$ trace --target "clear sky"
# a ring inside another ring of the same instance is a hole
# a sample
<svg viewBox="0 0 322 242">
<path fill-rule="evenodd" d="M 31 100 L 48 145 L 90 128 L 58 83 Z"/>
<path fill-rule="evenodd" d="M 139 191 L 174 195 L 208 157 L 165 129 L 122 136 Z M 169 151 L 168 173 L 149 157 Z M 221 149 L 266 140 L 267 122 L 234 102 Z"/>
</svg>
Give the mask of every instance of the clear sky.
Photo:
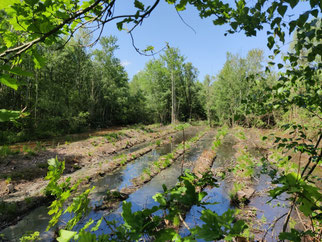
<svg viewBox="0 0 322 242">
<path fill-rule="evenodd" d="M 236 34 L 223 35 L 228 28 L 228 25 L 218 26 L 213 25 L 211 18 L 203 19 L 199 17 L 198 12 L 195 8 L 190 7 L 180 13 L 183 18 L 196 32 L 196 33 L 183 23 L 175 10 L 174 6 L 161 1 L 151 16 L 144 21 L 142 25 L 137 27 L 133 33 L 136 45 L 140 49 L 144 49 L 149 45 L 155 46 L 155 50 L 162 49 L 167 41 L 171 47 L 176 47 L 180 49 L 182 55 L 186 56 L 186 61 L 192 62 L 193 65 L 199 69 L 199 80 L 203 81 L 205 74 L 216 75 L 222 67 L 225 61 L 227 52 L 235 53 L 245 56 L 250 49 L 257 48 L 263 49 L 266 57 L 270 54 L 269 50 L 266 45 L 267 41 L 266 30 L 259 32 L 256 37 L 246 37 L 243 32 Z M 124 31 L 118 31 L 114 22 L 106 26 L 104 31 L 104 35 L 115 35 L 118 39 L 119 50 L 117 50 L 116 55 L 121 61 L 129 75 L 130 81 L 136 73 L 144 68 L 146 62 L 154 57 L 143 56 L 136 52 L 132 45 L 130 36 Z M 121 1 L 121 5 L 116 6 L 116 10 L 121 9 L 123 12 L 115 12 L 115 14 L 123 14 L 128 12 L 133 4 L 133 1 Z M 286 44 L 290 40 L 287 36 Z"/>
</svg>

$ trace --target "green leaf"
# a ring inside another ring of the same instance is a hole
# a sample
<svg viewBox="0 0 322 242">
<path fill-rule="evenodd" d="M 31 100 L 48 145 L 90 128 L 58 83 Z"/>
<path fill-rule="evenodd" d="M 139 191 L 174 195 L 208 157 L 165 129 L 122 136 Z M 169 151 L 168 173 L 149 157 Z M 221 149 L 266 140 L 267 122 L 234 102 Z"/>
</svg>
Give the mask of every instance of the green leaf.
<svg viewBox="0 0 322 242">
<path fill-rule="evenodd" d="M 153 51 L 154 49 L 154 47 L 150 45 L 146 47 L 147 48 L 143 50 L 144 52 Z"/>
<path fill-rule="evenodd" d="M 119 30 L 121 31 L 123 28 L 123 22 L 119 22 L 116 24 L 118 29 Z"/>
<path fill-rule="evenodd" d="M 231 24 L 230 24 L 233 29 L 236 30 L 238 26 L 238 23 L 236 22 L 231 22 Z"/>
<path fill-rule="evenodd" d="M 156 240 L 154 241 L 158 242 L 169 241 L 173 241 L 173 239 L 177 234 L 175 230 L 171 228 L 167 228 L 169 229 L 164 229 L 160 231 L 156 234 Z"/>
<path fill-rule="evenodd" d="M 287 9 L 287 6 L 285 5 L 280 5 L 277 10 L 279 14 L 283 17 Z"/>
<path fill-rule="evenodd" d="M 318 10 L 316 9 L 311 11 L 311 15 L 315 17 L 316 19 L 318 16 Z"/>
<path fill-rule="evenodd" d="M 282 240 L 287 240 L 296 242 L 300 242 L 301 241 L 301 237 L 299 232 L 297 230 L 293 229 L 291 229 L 291 232 L 283 232 L 279 234 L 279 239 Z"/>
<path fill-rule="evenodd" d="M 2 122 L 13 121 L 17 119 L 21 116 L 21 112 L 19 111 L 15 111 L 3 109 L 0 109 L 0 122 Z"/>
<path fill-rule="evenodd" d="M 289 0 L 288 2 L 290 5 L 292 9 L 298 4 L 299 0 Z"/>
<path fill-rule="evenodd" d="M 0 78 L 0 82 L 5 85 L 15 90 L 17 90 L 19 85 L 18 86 L 18 81 L 12 78 L 8 75 L 1 75 Z"/>
<path fill-rule="evenodd" d="M 143 11 L 144 11 L 144 4 L 141 2 L 137 0 L 134 1 L 134 6 L 139 9 Z"/>
<path fill-rule="evenodd" d="M 269 36 L 268 38 L 268 42 L 267 45 L 269 49 L 272 49 L 273 45 L 274 47 L 275 41 L 273 36 Z"/>
<path fill-rule="evenodd" d="M 158 193 L 154 195 L 153 198 L 153 199 L 161 205 L 164 206 L 166 205 L 166 201 L 164 197 L 161 193 Z"/>
<path fill-rule="evenodd" d="M 19 67 L 13 67 L 11 68 L 10 66 L 6 65 L 1 65 L 0 68 L 0 70 L 4 70 L 9 72 L 13 74 L 24 76 L 26 76 L 33 77 L 33 73 L 31 72 L 25 71 L 23 70 Z"/>
<path fill-rule="evenodd" d="M 313 8 L 317 5 L 318 5 L 320 1 L 318 0 L 310 0 L 310 4 L 311 8 Z"/>
<path fill-rule="evenodd" d="M 58 242 L 67 242 L 71 240 L 77 233 L 77 232 L 65 230 L 60 230 L 59 233 L 59 237 L 57 239 Z"/>
<path fill-rule="evenodd" d="M 307 20 L 309 16 L 308 12 L 305 13 L 300 15 L 299 19 L 297 21 L 297 25 L 300 27 L 302 27 Z"/>
<path fill-rule="evenodd" d="M 4 9 L 9 7 L 16 3 L 21 2 L 18 0 L 1 0 L 0 3 L 0 9 Z"/>
<path fill-rule="evenodd" d="M 37 51 L 33 51 L 33 60 L 35 64 L 35 68 L 38 69 L 42 68 L 45 64 L 45 58 L 40 55 Z"/>
<path fill-rule="evenodd" d="M 94 232 L 98 230 L 100 226 L 103 219 L 103 216 L 101 219 L 97 221 L 96 225 L 91 229 L 91 232 Z"/>
<path fill-rule="evenodd" d="M 224 18 L 220 17 L 215 20 L 213 20 L 213 24 L 216 25 L 222 25 L 226 23 L 226 19 Z"/>
<path fill-rule="evenodd" d="M 179 4 L 177 5 L 176 6 L 177 11 L 182 11 L 186 9 L 187 0 L 181 0 Z"/>
<path fill-rule="evenodd" d="M 297 24 L 297 21 L 292 21 L 289 23 L 290 29 L 289 30 L 289 34 L 291 34 L 294 30 Z"/>
<path fill-rule="evenodd" d="M 278 67 L 279 69 L 283 68 L 284 65 L 280 63 L 278 63 Z"/>
</svg>

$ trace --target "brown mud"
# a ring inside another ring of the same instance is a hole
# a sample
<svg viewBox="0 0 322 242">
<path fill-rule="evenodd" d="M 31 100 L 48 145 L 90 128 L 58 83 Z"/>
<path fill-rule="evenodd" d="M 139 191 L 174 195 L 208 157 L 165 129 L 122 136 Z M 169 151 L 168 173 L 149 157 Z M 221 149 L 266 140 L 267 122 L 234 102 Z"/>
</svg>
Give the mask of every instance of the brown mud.
<svg viewBox="0 0 322 242">
<path fill-rule="evenodd" d="M 232 205 L 241 208 L 237 218 L 247 221 L 251 226 L 250 231 L 254 237 L 254 241 L 261 241 L 266 236 L 265 241 L 275 241 L 279 238 L 273 236 L 279 233 L 283 224 L 275 224 L 276 219 L 288 211 L 288 204 L 280 205 L 278 201 L 272 202 L 272 205 L 266 204 L 270 199 L 268 191 L 276 186 L 271 183 L 271 179 L 266 173 L 262 174 L 263 167 L 256 164 L 261 164 L 261 158 L 267 159 L 272 163 L 271 156 L 274 151 L 273 147 L 276 146 L 274 139 L 268 135 L 273 133 L 278 137 L 287 138 L 288 134 L 280 130 L 264 130 L 252 128 L 248 129 L 239 127 L 231 129 L 229 134 L 234 140 L 235 144 L 233 147 L 236 151 L 232 162 L 214 170 L 218 174 L 229 169 L 234 169 L 238 163 L 238 158 L 245 155 L 245 151 L 249 153 L 255 164 L 254 168 L 255 174 L 251 176 L 245 176 L 243 169 L 226 173 L 225 183 L 229 184 L 231 192 L 234 189 L 232 184 L 242 184 L 242 186 L 237 192 L 231 201 Z M 283 156 L 288 156 L 293 157 L 291 161 L 302 167 L 307 163 L 308 156 L 290 151 L 283 153 Z M 295 220 L 299 221 L 302 215 L 293 213 L 292 216 Z M 316 174 L 321 174 L 321 168 L 317 168 Z M 263 141 L 261 136 L 268 136 L 267 140 Z M 283 223 L 283 218 L 278 223 Z M 241 132 L 245 134 L 243 138 L 241 134 Z M 275 229 L 271 227 L 274 223 Z"/>
<path fill-rule="evenodd" d="M 160 173 L 160 172 L 173 164 L 179 157 L 183 156 L 185 152 L 198 142 L 206 133 L 207 132 L 203 132 L 196 136 L 197 138 L 189 142 L 188 140 L 186 143 L 186 147 L 190 146 L 190 148 L 185 149 L 179 148 L 175 150 L 174 151 L 171 157 L 162 156 L 157 162 L 161 165 L 158 167 L 154 165 L 154 164 L 150 166 L 149 173 L 143 173 L 139 176 L 132 179 L 132 186 L 126 187 L 122 189 L 121 188 L 121 193 L 128 194 L 132 193 L 137 190 L 143 185 L 148 182 L 155 176 Z"/>
<path fill-rule="evenodd" d="M 120 158 L 112 158 L 121 151 L 142 143 L 152 142 L 158 139 L 164 138 L 163 142 L 160 140 L 159 143 L 164 143 L 168 142 L 167 136 L 175 132 L 174 128 L 170 126 L 165 126 L 149 132 L 141 130 L 134 130 L 132 129 L 119 131 L 117 135 L 112 135 L 92 137 L 86 140 L 78 141 L 70 144 L 68 143 L 42 151 L 30 157 L 22 154 L 7 157 L 0 162 L 0 225 L 0 229 L 18 221 L 24 215 L 29 211 L 42 204 L 48 202 L 48 198 L 44 196 L 43 192 L 48 182 L 44 180 L 47 170 L 47 160 L 56 156 L 60 160 L 65 160 L 66 168 L 62 180 L 69 176 L 72 178 L 72 184 L 82 178 L 84 183 L 88 183 L 101 176 L 118 168 L 119 166 L 131 161 L 145 154 L 155 148 L 158 144 L 151 144 L 146 147 L 126 155 Z"/>
</svg>

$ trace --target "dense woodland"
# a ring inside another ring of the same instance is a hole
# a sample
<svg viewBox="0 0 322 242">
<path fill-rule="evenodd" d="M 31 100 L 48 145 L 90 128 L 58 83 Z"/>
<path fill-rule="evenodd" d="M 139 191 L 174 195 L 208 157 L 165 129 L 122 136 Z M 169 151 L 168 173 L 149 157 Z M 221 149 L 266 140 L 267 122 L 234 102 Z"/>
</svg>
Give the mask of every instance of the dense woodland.
<svg viewBox="0 0 322 242">
<path fill-rule="evenodd" d="M 47 138 L 94 129 L 112 126 L 140 123 L 149 124 L 154 123 L 171 124 L 172 100 L 172 80 L 174 84 L 175 110 L 176 121 L 183 122 L 206 120 L 212 126 L 226 124 L 230 126 L 237 124 L 249 127 L 269 128 L 289 117 L 303 119 L 302 122 L 316 123 L 319 120 L 303 109 L 298 110 L 295 106 L 291 112 L 275 111 L 272 105 L 274 98 L 271 94 L 271 88 L 277 83 L 278 75 L 274 70 L 267 72 L 264 68 L 267 64 L 262 50 L 254 49 L 248 52 L 247 56 L 243 57 L 235 53 L 227 53 L 226 61 L 220 72 L 215 76 L 206 76 L 204 80 L 198 80 L 198 70 L 191 62 L 187 62 L 185 57 L 178 48 L 168 48 L 159 57 L 147 62 L 144 69 L 137 74 L 130 80 L 120 61 L 115 54 L 118 47 L 116 38 L 112 36 L 100 38 L 101 48 L 92 50 L 84 47 L 89 38 L 85 32 L 81 32 L 77 37 L 72 39 L 63 49 L 59 48 L 60 44 L 47 48 L 40 46 L 39 50 L 43 56 L 43 66 L 38 69 L 33 67 L 31 58 L 22 64 L 23 69 L 32 72 L 34 77 L 20 78 L 21 85 L 17 91 L 2 84 L 1 93 L 1 108 L 14 110 L 25 109 L 28 114 L 25 118 L 13 123 L 8 122 L 1 126 L 0 142 L 4 144 L 33 139 Z"/>
<path fill-rule="evenodd" d="M 132 26 L 128 32 L 133 37 L 131 32 L 156 10 L 160 1 L 156 0 L 149 6 L 140 1 L 133 1 L 134 9 L 133 14 L 114 16 L 115 1 L 38 0 L 18 1 L 6 1 L 0 4 L 0 145 L 8 145 L 16 142 L 48 138 L 95 129 L 141 123 L 146 124 L 164 124 L 204 120 L 210 127 L 219 127 L 214 146 L 219 146 L 227 132 L 226 127 L 236 127 L 270 129 L 273 146 L 269 152 L 280 155 L 273 162 L 267 155 L 255 164 L 247 158 L 247 147 L 243 147 L 244 162 L 240 172 L 254 171 L 257 166 L 271 176 L 271 182 L 278 185 L 267 192 L 273 200 L 286 193 L 289 211 L 280 218 L 285 218 L 279 240 L 300 241 L 307 238 L 321 240 L 321 193 L 318 184 L 320 178 L 315 176 L 315 171 L 321 168 L 322 70 L 321 56 L 322 50 L 321 1 L 315 0 L 305 1 L 305 6 L 297 0 L 273 1 L 259 0 L 251 3 L 241 0 L 230 4 L 218 1 L 165 0 L 178 11 L 184 11 L 187 5 L 197 8 L 201 18 L 212 17 L 214 25 L 229 25 L 226 35 L 242 31 L 247 36 L 254 36 L 266 26 L 269 30 L 267 34 L 267 46 L 271 54 L 265 57 L 262 49 L 251 49 L 246 56 L 227 52 L 225 63 L 217 75 L 199 79 L 198 70 L 185 54 L 178 48 L 166 46 L 160 54 L 147 61 L 145 67 L 130 80 L 116 53 L 119 47 L 115 36 L 99 36 L 100 48 L 95 49 L 86 47 L 92 43 L 88 26 L 95 22 L 102 31 L 106 23 L 116 20 L 118 30 L 123 30 L 124 24 Z M 164 224 L 180 225 L 181 207 L 201 204 L 203 193 L 197 193 L 195 187 L 209 185 L 214 179 L 208 176 L 200 181 L 191 174 L 182 174 L 176 187 L 154 197 L 160 204 L 157 210 L 149 209 L 132 213 L 130 203 L 124 203 L 122 216 L 125 222 L 122 226 L 116 226 L 117 232 L 97 237 L 105 242 L 115 235 L 117 240 L 138 240 L 145 236 L 164 241 L 193 241 L 197 238 L 213 241 L 238 237 L 249 225 L 235 218 L 233 213 L 220 216 L 206 209 L 202 211 L 205 224 L 201 227 L 192 228 L 190 237 L 181 238 L 177 231 Z M 48 169 L 49 192 L 57 201 L 52 207 L 60 217 L 65 201 L 76 188 L 58 182 L 66 164 L 53 159 Z M 87 208 L 89 190 L 79 196 L 78 204 L 70 208 L 76 215 L 60 233 L 62 241 L 77 240 L 91 237 L 91 241 L 96 241 L 96 235 L 86 230 L 71 231 L 82 215 Z M 302 230 L 290 225 L 291 215 L 294 209 L 308 221 Z M 285 34 L 293 38 L 288 50 L 282 51 L 280 46 L 285 46 Z M 293 8 L 303 6 L 301 14 L 288 14 Z M 153 51 L 152 45 L 144 51 L 134 46 L 139 53 L 146 54 Z M 163 209 L 166 217 L 153 216 L 154 211 Z M 165 161 L 174 160 L 172 153 Z M 294 161 L 295 154 L 299 155 L 299 160 Z M 226 171 L 239 168 L 241 164 Z M 183 124 L 178 130 L 186 129 Z M 187 196 L 181 201 L 182 193 Z M 170 209 L 175 204 L 177 210 Z M 143 224 L 132 223 L 138 220 Z"/>
</svg>

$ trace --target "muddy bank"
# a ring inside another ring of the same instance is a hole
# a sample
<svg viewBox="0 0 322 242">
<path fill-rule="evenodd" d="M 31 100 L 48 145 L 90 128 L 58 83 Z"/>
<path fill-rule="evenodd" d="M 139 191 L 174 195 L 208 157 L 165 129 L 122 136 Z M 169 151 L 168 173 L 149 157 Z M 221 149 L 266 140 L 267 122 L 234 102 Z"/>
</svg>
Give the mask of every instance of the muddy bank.
<svg viewBox="0 0 322 242">
<path fill-rule="evenodd" d="M 184 155 L 185 151 L 186 152 L 202 138 L 206 133 L 207 132 L 203 131 L 196 136 L 190 140 L 186 142 L 186 149 L 182 148 L 184 147 L 179 147 L 169 154 L 160 158 L 159 160 L 155 162 L 144 172 L 139 176 L 135 178 L 132 179 L 132 186 L 128 187 L 122 189 L 121 192 L 126 194 L 131 193 L 135 191 L 145 183 L 146 183 L 163 170 L 170 166 L 180 157 Z"/>
<path fill-rule="evenodd" d="M 94 182 L 96 188 L 91 196 L 93 210 L 85 220 L 80 223 L 79 228 L 91 218 L 95 220 L 100 219 L 102 215 L 109 213 L 115 208 L 119 206 L 119 202 L 108 204 L 105 208 L 108 210 L 103 211 L 99 209 L 100 202 L 107 190 L 111 190 L 112 193 L 127 184 L 132 173 L 137 174 L 147 165 L 151 163 L 154 159 L 149 157 L 157 155 L 161 156 L 173 150 L 180 143 L 182 138 L 179 133 L 173 136 L 171 144 L 165 144 L 155 149 L 150 153 L 148 153 L 125 166 L 118 169 L 112 173 L 108 174 Z M 133 201 L 133 206 L 138 206 L 136 199 L 141 201 L 143 206 L 147 204 L 147 200 L 152 198 L 155 193 L 162 190 L 162 184 L 166 183 L 170 188 L 177 182 L 177 178 L 180 174 L 180 159 L 172 165 L 157 175 L 149 182 L 144 185 L 134 193 L 129 196 L 128 201 Z M 43 241 L 48 241 L 50 238 L 50 233 L 42 233 L 45 229 L 49 219 L 46 213 L 46 209 L 43 207 L 32 212 L 16 225 L 9 227 L 1 232 L 5 234 L 6 238 L 16 238 L 11 241 L 18 241 L 21 231 L 32 230 L 37 230 L 41 232 Z M 200 140 L 196 146 L 191 147 L 190 151 L 186 151 L 184 168 L 190 168 L 198 158 L 203 150 L 211 145 L 211 139 L 214 135 L 210 133 Z M 111 194 L 113 199 L 120 201 L 126 197 L 120 199 L 118 196 L 118 191 L 114 194 Z M 198 129 L 194 128 L 186 137 L 193 137 Z M 58 226 L 63 226 L 68 216 L 63 216 L 62 221 Z M 100 232 L 102 232 L 106 226 L 102 224 Z M 35 219 L 39 220 L 39 224 L 35 225 Z M 33 219 L 29 226 L 28 220 Z M 95 210 L 96 205 L 99 210 Z"/>
<path fill-rule="evenodd" d="M 246 221 L 250 228 L 245 235 L 250 239 L 257 241 L 278 241 L 278 235 L 282 229 L 283 219 L 276 221 L 277 219 L 288 211 L 288 202 L 285 201 L 286 197 L 281 197 L 277 200 L 273 200 L 268 204 L 271 199 L 267 191 L 277 186 L 272 184 L 272 178 L 268 175 L 270 168 L 265 165 L 265 161 L 272 153 L 273 142 L 263 142 L 261 136 L 272 131 L 260 131 L 256 129 L 247 129 L 238 128 L 230 130 L 230 134 L 236 143 L 232 146 L 236 151 L 234 158 L 228 168 L 227 166 L 222 169 L 228 171 L 224 181 L 228 185 L 229 197 L 231 206 L 239 208 L 240 212 L 236 218 Z"/>
<path fill-rule="evenodd" d="M 64 175 L 62 179 L 64 179 L 68 176 L 72 176 L 72 182 L 86 178 L 83 182 L 88 183 L 102 176 L 107 172 L 111 172 L 120 166 L 137 158 L 147 153 L 153 149 L 158 145 L 169 142 L 168 135 L 175 132 L 174 128 L 168 127 L 168 129 L 164 129 L 159 132 L 151 133 L 140 135 L 141 132 L 132 132 L 134 131 L 124 132 L 127 138 L 123 138 L 113 144 L 109 143 L 102 143 L 97 152 L 90 156 L 91 162 L 86 162 L 87 158 L 82 162 L 83 166 L 72 172 Z M 48 202 L 48 198 L 43 195 L 43 191 L 47 184 L 42 175 L 42 177 L 29 181 L 27 180 L 18 180 L 10 181 L 10 185 L 4 180 L 0 181 L 5 184 L 0 188 L 4 190 L 0 200 L 0 228 L 2 228 L 16 222 L 23 215 L 41 204 Z M 56 148 L 63 150 L 67 155 L 68 151 L 74 152 L 78 152 L 77 147 L 81 145 L 90 150 L 93 149 L 93 139 L 96 143 L 104 137 L 94 137 L 94 138 L 74 144 Z M 147 144 L 142 148 L 119 158 L 114 158 L 110 156 L 127 148 L 143 142 Z M 102 147 L 111 147 L 112 144 L 113 148 L 103 152 L 108 155 L 103 155 Z M 48 153 L 36 158 L 37 160 L 44 159 Z M 161 138 L 157 143 L 148 144 L 152 141 Z M 129 138 L 129 132 L 138 136 Z M 9 185 L 13 188 L 8 189 Z M 68 159 L 65 163 L 68 164 Z"/>
</svg>

